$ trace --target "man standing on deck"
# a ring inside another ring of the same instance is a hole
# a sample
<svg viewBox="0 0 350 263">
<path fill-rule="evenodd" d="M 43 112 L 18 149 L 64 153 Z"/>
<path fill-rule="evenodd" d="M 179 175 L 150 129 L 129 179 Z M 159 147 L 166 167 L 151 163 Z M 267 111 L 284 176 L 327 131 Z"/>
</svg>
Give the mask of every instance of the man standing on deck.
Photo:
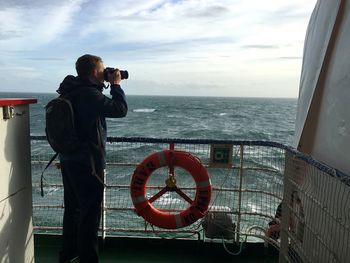
<svg viewBox="0 0 350 263">
<path fill-rule="evenodd" d="M 80 263 L 98 263 L 98 231 L 101 214 L 101 204 L 103 196 L 103 180 L 105 165 L 105 147 L 107 135 L 106 117 L 117 118 L 125 117 L 127 113 L 127 105 L 124 93 L 120 86 L 121 75 L 118 69 L 108 75 L 108 80 L 111 84 L 110 89 L 111 98 L 103 95 L 104 81 L 104 67 L 102 58 L 88 54 L 80 57 L 76 62 L 77 77 L 69 75 L 63 80 L 57 92 L 62 95 L 75 91 L 76 95 L 71 100 L 75 116 L 75 123 L 79 139 L 82 143 L 82 147 L 77 152 L 66 154 L 60 154 L 61 169 L 64 189 L 63 245 L 59 255 L 59 263 L 68 262 L 77 256 Z"/>
</svg>

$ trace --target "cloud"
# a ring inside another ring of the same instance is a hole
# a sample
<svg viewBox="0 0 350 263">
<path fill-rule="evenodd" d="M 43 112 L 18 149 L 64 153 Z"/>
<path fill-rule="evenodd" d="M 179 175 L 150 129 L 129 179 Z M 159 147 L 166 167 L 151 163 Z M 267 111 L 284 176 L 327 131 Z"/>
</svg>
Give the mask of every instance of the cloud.
<svg viewBox="0 0 350 263">
<path fill-rule="evenodd" d="M 212 5 L 210 6 L 202 6 L 198 9 L 192 10 L 188 10 L 188 12 L 184 14 L 189 17 L 201 17 L 206 19 L 210 18 L 214 18 L 219 17 L 229 12 L 229 9 L 223 6 L 216 5 Z"/>
<path fill-rule="evenodd" d="M 21 34 L 18 32 L 14 30 L 2 30 L 4 31 L 0 32 L 0 41 L 3 40 L 7 40 L 16 38 L 20 38 Z"/>
<path fill-rule="evenodd" d="M 276 49 L 280 47 L 276 45 L 244 45 L 242 46 L 241 47 L 241 48 L 246 49 Z"/>
<path fill-rule="evenodd" d="M 287 60 L 302 60 L 302 57 L 300 56 L 286 56 L 284 57 L 280 57 L 276 59 Z"/>
<path fill-rule="evenodd" d="M 286 54 L 271 54 L 271 56 L 301 55 L 294 51 L 301 48 L 305 33 L 308 14 L 304 10 L 306 5 L 311 6 L 314 1 L 296 0 L 287 2 L 287 9 L 285 1 L 263 1 L 213 0 L 201 1 L 197 0 L 179 1 L 163 1 L 159 0 L 147 1 L 130 1 L 126 0 L 117 5 L 109 1 L 99 1 L 93 10 L 89 10 L 89 16 L 93 23 L 87 23 L 79 30 L 81 39 L 88 39 L 90 35 L 104 40 L 99 44 L 109 50 L 122 51 L 128 53 L 138 52 L 138 58 L 149 57 L 149 54 L 158 54 L 158 59 L 163 56 L 165 61 L 170 53 L 178 53 L 177 58 L 193 56 L 222 56 L 226 53 L 230 57 L 237 47 L 241 46 L 246 49 L 272 49 L 279 50 Z M 213 42 L 221 52 L 220 54 L 212 48 Z M 81 21 L 87 21 L 85 17 L 80 17 Z"/>
<path fill-rule="evenodd" d="M 26 58 L 27 60 L 42 61 L 61 61 L 65 60 L 65 58 L 53 57 L 30 57 Z"/>
<path fill-rule="evenodd" d="M 31 79 L 36 78 L 41 76 L 41 73 L 36 69 L 32 67 L 22 66 L 13 65 L 9 64 L 5 64 L 1 65 L 0 63 L 0 73 L 4 73 L 5 76 L 11 76 L 12 79 L 11 73 L 13 73 L 17 74 L 17 77 L 19 74 L 21 78 Z M 17 79 L 19 79 L 18 76 Z"/>
<path fill-rule="evenodd" d="M 0 4 L 0 48 L 8 50 L 21 49 L 26 49 L 26 50 L 38 48 L 55 40 L 64 34 L 72 24 L 75 14 L 79 11 L 83 1 L 67 1 L 53 2 L 37 1 L 31 1 L 30 3 L 27 1 L 7 1 Z"/>
<path fill-rule="evenodd" d="M 186 40 L 201 38 L 212 38 L 222 36 L 223 29 L 228 27 L 222 18 L 229 15 L 229 9 L 210 1 L 147 1 L 147 5 L 142 1 L 133 1 L 132 5 L 129 0 L 116 9 L 108 2 L 101 1 L 93 17 L 99 18 L 97 23 L 87 25 L 82 31 L 82 35 L 85 36 L 98 32 L 103 32 L 107 35 L 109 40 L 120 43 L 139 42 L 143 43 L 154 42 L 166 42 Z M 213 22 L 211 18 L 217 18 Z"/>
<path fill-rule="evenodd" d="M 283 79 L 298 79 L 304 38 L 309 17 L 316 0 L 248 0 L 125 0 L 121 1 L 99 0 L 50 0 L 0 0 L 0 54 L 4 62 L 3 66 L 20 67 L 26 72 L 28 80 L 36 78 L 35 83 L 48 81 L 55 82 L 66 74 L 74 74 L 74 63 L 77 57 L 85 53 L 96 54 L 103 57 L 105 64 L 128 69 L 132 77 L 142 83 L 150 79 L 158 80 L 157 91 L 161 93 L 164 86 L 178 87 L 170 90 L 185 92 L 179 88 L 184 80 L 204 94 L 207 89 L 199 87 L 208 85 L 223 90 L 220 94 L 232 92 L 231 86 L 243 87 L 240 92 L 265 80 L 267 86 L 282 85 Z M 15 77 L 11 72 L 7 72 L 9 80 Z M 186 89 L 186 94 L 196 89 Z M 135 91 L 141 93 L 142 88 Z M 258 79 L 252 82 L 253 77 Z M 298 82 L 288 81 L 293 84 Z"/>
<path fill-rule="evenodd" d="M 28 8 L 34 8 L 46 6 L 56 6 L 57 4 L 66 2 L 68 1 L 50 0 L 52 1 L 40 0 L 31 1 L 23 0 L 2 0 L 0 3 L 0 9 L 3 8 L 13 7 Z"/>
<path fill-rule="evenodd" d="M 54 42 L 65 45 L 63 38 L 68 38 L 78 49 L 78 45 L 88 47 L 98 41 L 100 46 L 121 48 L 122 45 L 131 49 L 135 47 L 135 42 L 139 45 L 171 45 L 175 48 L 179 48 L 178 42 L 189 43 L 190 50 L 195 44 L 197 49 L 210 45 L 210 41 L 218 43 L 229 42 L 234 43 L 239 39 L 246 47 L 275 45 L 283 41 L 284 35 L 274 36 L 274 32 L 283 32 L 286 21 L 280 22 L 289 13 L 289 20 L 297 21 L 307 19 L 307 13 L 302 18 L 291 14 L 300 14 L 304 3 L 300 0 L 290 2 L 287 10 L 283 1 L 262 1 L 212 0 L 201 1 L 197 0 L 176 1 L 154 0 L 126 0 L 117 2 L 104 0 L 98 1 L 51 1 L 37 0 L 35 1 L 4 1 L 0 6 L 0 42 L 0 47 L 14 49 L 27 48 L 39 48 Z M 6 24 L 10 26 L 5 28 L 1 26 Z M 275 24 L 272 30 L 271 23 Z"/>
</svg>

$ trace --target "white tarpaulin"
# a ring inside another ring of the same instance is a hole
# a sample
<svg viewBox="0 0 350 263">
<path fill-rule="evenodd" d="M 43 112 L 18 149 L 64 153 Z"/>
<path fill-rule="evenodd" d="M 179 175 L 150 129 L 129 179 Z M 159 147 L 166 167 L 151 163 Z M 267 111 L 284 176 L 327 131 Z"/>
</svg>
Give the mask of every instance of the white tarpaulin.
<svg viewBox="0 0 350 263">
<path fill-rule="evenodd" d="M 300 151 L 311 154 L 317 159 L 350 175 L 350 156 L 349 152 L 350 146 L 350 112 L 349 108 L 350 96 L 350 0 L 319 0 L 311 17 L 305 41 L 302 71 L 300 85 L 295 134 L 295 145 Z"/>
</svg>

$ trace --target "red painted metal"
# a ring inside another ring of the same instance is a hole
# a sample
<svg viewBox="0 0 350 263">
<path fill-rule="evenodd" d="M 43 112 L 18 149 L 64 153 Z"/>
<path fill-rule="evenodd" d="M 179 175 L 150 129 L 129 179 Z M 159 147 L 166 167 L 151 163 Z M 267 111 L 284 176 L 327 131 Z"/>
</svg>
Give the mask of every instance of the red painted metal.
<svg viewBox="0 0 350 263">
<path fill-rule="evenodd" d="M 14 106 L 19 105 L 32 104 L 37 103 L 37 99 L 25 98 L 0 98 L 0 107 L 3 106 Z"/>
</svg>

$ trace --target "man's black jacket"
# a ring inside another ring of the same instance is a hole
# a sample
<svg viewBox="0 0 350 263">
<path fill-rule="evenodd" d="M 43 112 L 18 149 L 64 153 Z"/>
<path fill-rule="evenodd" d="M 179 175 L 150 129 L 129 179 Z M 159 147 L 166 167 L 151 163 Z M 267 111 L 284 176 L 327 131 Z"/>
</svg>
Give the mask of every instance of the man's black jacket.
<svg viewBox="0 0 350 263">
<path fill-rule="evenodd" d="M 128 108 L 127 105 L 124 92 L 119 85 L 111 85 L 110 90 L 111 98 L 105 96 L 102 92 L 104 85 L 98 82 L 94 82 L 90 80 L 85 80 L 69 75 L 63 80 L 57 92 L 63 96 L 74 90 L 79 89 L 79 91 L 72 100 L 72 103 L 75 116 L 75 123 L 79 137 L 83 141 L 83 146 L 76 152 L 69 154 L 60 154 L 60 161 L 71 160 L 76 161 L 87 165 L 91 165 L 91 156 L 93 157 L 97 171 L 105 168 L 105 147 L 107 135 L 106 117 L 115 118 L 121 118 L 126 116 Z"/>
</svg>

